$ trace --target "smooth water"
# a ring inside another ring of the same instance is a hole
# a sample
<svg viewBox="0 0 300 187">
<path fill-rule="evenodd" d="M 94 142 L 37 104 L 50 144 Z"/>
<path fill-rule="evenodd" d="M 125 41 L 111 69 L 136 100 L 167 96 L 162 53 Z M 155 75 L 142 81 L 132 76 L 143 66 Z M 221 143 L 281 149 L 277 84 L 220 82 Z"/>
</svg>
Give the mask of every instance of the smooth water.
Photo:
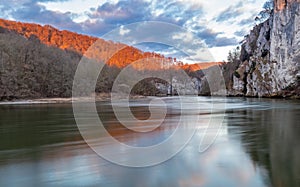
<svg viewBox="0 0 300 187">
<path fill-rule="evenodd" d="M 160 164 L 151 167 L 133 168 L 116 165 L 98 156 L 83 140 L 76 125 L 71 104 L 45 104 L 23 105 L 0 105 L 0 186 L 23 186 L 27 187 L 40 186 L 109 186 L 132 187 L 173 186 L 234 187 L 300 187 L 300 102 L 296 100 L 284 100 L 233 98 L 217 98 L 201 97 L 197 98 L 198 103 L 192 102 L 187 104 L 188 108 L 181 108 L 184 113 L 180 113 L 180 104 L 177 97 L 163 99 L 167 103 L 168 111 L 166 118 L 162 126 L 149 133 L 139 133 L 130 131 L 119 124 L 108 101 L 96 103 L 99 115 L 106 128 L 115 139 L 129 145 L 136 146 L 149 146 L 158 144 L 171 136 L 180 117 L 183 119 L 187 128 L 200 128 L 182 151 L 172 158 Z M 203 153 L 199 153 L 199 141 L 204 132 L 196 119 L 200 116 L 216 118 L 225 112 L 225 116 L 218 137 L 210 148 Z M 147 98 L 130 102 L 131 110 L 137 119 L 145 119 L 149 117 L 148 102 Z M 218 103 L 226 103 L 226 110 L 219 109 L 218 112 L 211 112 L 209 104 L 213 102 Z M 124 153 L 119 156 L 125 159 L 130 159 L 128 154 Z M 149 158 L 162 156 L 158 153 L 149 156 Z M 102 146 L 111 146 L 105 144 L 105 137 Z M 181 139 L 175 139 L 174 144 Z M 142 128 L 144 124 L 137 124 Z M 119 105 L 122 107 L 122 100 Z"/>
</svg>

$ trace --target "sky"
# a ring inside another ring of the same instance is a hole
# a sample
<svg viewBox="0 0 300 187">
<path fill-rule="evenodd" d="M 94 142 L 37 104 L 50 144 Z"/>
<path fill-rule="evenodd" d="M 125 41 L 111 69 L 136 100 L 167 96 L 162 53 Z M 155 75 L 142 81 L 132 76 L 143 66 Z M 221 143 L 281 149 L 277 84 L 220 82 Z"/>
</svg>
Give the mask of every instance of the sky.
<svg viewBox="0 0 300 187">
<path fill-rule="evenodd" d="M 108 35 L 111 40 L 123 42 L 129 42 L 123 38 L 128 36 L 132 41 L 136 37 L 140 39 L 151 36 L 156 38 L 144 44 L 129 43 L 143 50 L 161 53 L 167 56 L 177 57 L 185 62 L 204 61 L 222 61 L 227 59 L 228 52 L 236 47 L 249 32 L 256 23 L 254 19 L 261 9 L 266 0 L 193 0 L 9 0 L 0 0 L 0 18 L 25 22 L 37 23 L 42 25 L 49 24 L 61 30 L 68 30 L 80 33 L 104 38 Z M 147 30 L 132 28 L 132 25 L 139 28 L 141 22 L 154 21 L 173 25 L 179 28 L 171 31 L 169 27 L 165 27 L 160 24 L 152 24 L 151 27 L 142 27 Z M 177 42 L 182 42 L 180 49 L 176 46 L 172 46 L 158 43 L 159 39 L 166 39 L 162 37 L 168 37 L 168 41 L 173 40 Z M 208 58 L 203 56 L 203 48 L 212 55 Z M 112 36 L 106 33 L 118 33 L 114 30 L 118 30 L 119 36 Z M 182 51 L 189 51 L 188 55 L 183 55 Z"/>
</svg>

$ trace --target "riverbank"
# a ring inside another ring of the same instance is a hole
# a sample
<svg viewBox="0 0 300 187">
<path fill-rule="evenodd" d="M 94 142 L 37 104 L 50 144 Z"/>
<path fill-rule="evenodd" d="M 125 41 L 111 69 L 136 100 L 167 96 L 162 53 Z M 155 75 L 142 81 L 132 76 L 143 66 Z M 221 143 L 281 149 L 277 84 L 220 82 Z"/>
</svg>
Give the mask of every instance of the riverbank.
<svg viewBox="0 0 300 187">
<path fill-rule="evenodd" d="M 92 101 L 92 97 L 73 97 L 69 98 L 46 98 L 28 99 L 16 99 L 9 101 L 0 101 L 0 105 L 15 105 L 34 104 L 58 104 L 71 103 L 75 101 L 84 101 L 82 102 Z M 109 93 L 100 93 L 95 96 L 95 100 L 96 102 L 105 101 L 109 101 L 111 98 L 111 94 Z M 136 95 L 130 96 L 131 99 L 135 99 L 146 98 L 146 96 Z M 119 97 L 114 99 L 121 99 L 126 98 L 123 96 L 121 96 Z"/>
<path fill-rule="evenodd" d="M 71 103 L 75 101 L 79 101 L 84 102 L 92 101 L 92 97 L 79 97 L 75 98 L 70 97 L 72 98 L 48 98 L 28 99 L 16 99 L 8 101 L 0 101 L 0 105 L 17 105 L 36 104 L 62 104 Z M 100 93 L 102 94 L 98 94 L 94 97 L 96 102 L 107 101 L 111 100 L 111 94 L 109 93 Z M 299 100 L 300 98 L 299 96 L 289 96 L 285 97 L 283 96 L 279 96 L 275 95 L 277 96 L 271 96 L 267 97 L 265 96 L 260 98 L 272 99 L 294 99 Z M 232 98 L 236 97 L 253 98 L 259 98 L 259 97 L 250 96 L 236 95 L 228 95 L 224 97 Z M 131 94 L 130 99 L 139 99 L 146 98 L 149 96 L 136 95 L 132 95 Z M 225 96 L 212 95 L 214 96 L 204 95 L 199 95 L 197 96 L 212 97 L 223 97 Z M 125 99 L 125 97 L 124 96 L 120 96 L 118 97 L 114 97 L 114 99 Z M 168 95 L 158 95 L 158 97 L 163 97 Z"/>
</svg>

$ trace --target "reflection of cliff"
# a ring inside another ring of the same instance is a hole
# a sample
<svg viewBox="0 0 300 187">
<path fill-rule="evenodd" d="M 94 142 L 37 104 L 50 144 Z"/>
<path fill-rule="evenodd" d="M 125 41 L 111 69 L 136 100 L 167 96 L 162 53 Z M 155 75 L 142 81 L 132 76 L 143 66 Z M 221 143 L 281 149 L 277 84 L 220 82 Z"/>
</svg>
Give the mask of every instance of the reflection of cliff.
<svg viewBox="0 0 300 187">
<path fill-rule="evenodd" d="M 275 186 L 300 186 L 300 157 L 299 159 L 300 152 L 300 148 L 299 144 L 300 140 L 299 116 L 299 112 L 292 113 L 291 111 L 280 111 L 282 112 L 277 112 L 272 116 L 273 122 L 276 126 L 272 127 L 270 133 L 270 158 L 272 166 L 273 182 Z"/>
<path fill-rule="evenodd" d="M 238 113 L 243 123 L 241 124 L 237 122 L 236 124 L 229 124 L 232 126 L 238 126 L 238 128 L 229 128 L 229 134 L 240 134 L 242 142 L 246 151 L 246 152 L 250 154 L 251 158 L 254 162 L 258 162 L 260 166 L 261 166 L 269 171 L 271 169 L 270 165 L 269 138 L 269 132 L 264 122 L 264 118 L 266 118 L 266 114 L 259 113 L 253 110 L 246 110 L 246 109 L 239 112 Z M 230 122 L 236 120 L 236 117 L 232 117 L 228 116 Z M 236 116 L 236 111 L 230 111 Z"/>
<path fill-rule="evenodd" d="M 298 123 L 300 119 L 299 110 L 282 108 L 274 108 L 274 106 L 269 110 L 252 110 L 251 108 L 240 113 L 247 118 L 247 124 L 240 126 L 241 138 L 243 144 L 246 150 L 251 156 L 252 160 L 269 171 L 269 175 L 272 185 L 276 187 L 288 186 L 293 187 L 300 186 L 300 160 L 299 156 L 300 152 L 300 129 Z"/>
</svg>

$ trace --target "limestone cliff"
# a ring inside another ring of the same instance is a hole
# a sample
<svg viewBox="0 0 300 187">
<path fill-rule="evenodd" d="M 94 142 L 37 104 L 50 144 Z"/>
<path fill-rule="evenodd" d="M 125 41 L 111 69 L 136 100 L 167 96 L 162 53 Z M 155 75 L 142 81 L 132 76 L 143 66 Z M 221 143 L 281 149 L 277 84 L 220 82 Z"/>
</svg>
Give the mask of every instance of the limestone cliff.
<svg viewBox="0 0 300 187">
<path fill-rule="evenodd" d="M 299 70 L 300 64 L 300 5 L 299 0 L 286 0 L 288 1 L 277 0 L 274 7 L 275 11 L 271 14 L 270 18 L 264 22 L 256 26 L 247 37 L 245 42 L 242 46 L 241 55 L 241 63 L 235 72 L 233 78 L 233 95 L 239 95 L 265 97 L 278 96 L 299 96 L 300 92 L 299 84 L 300 74 Z"/>
</svg>

